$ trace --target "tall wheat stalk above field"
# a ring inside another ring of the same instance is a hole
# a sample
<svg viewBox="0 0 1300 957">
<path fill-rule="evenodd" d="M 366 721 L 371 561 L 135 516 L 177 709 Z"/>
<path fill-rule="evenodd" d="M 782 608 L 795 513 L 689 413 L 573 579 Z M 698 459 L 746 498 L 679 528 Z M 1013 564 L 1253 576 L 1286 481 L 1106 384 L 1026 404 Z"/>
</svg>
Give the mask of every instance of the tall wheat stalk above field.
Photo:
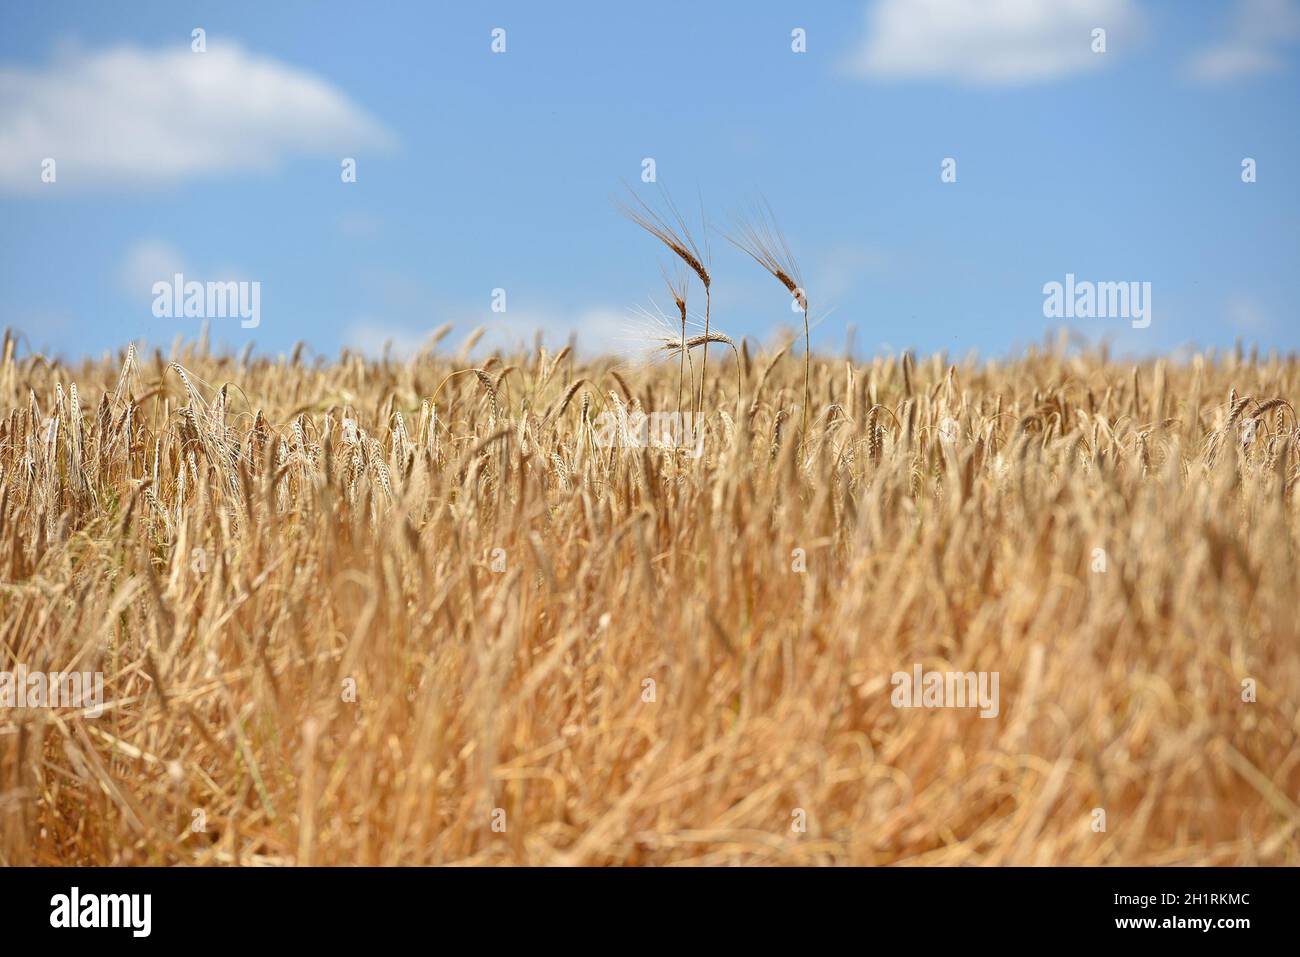
<svg viewBox="0 0 1300 957">
<path fill-rule="evenodd" d="M 635 206 L 624 204 L 620 206 L 621 210 L 629 219 L 663 243 L 696 274 L 704 287 L 706 300 L 705 319 L 705 337 L 709 332 L 711 297 L 711 278 L 707 265 L 708 256 L 707 247 L 702 251 L 693 238 L 679 210 L 665 191 L 664 204 L 667 212 L 663 215 L 657 212 L 638 196 L 629 190 L 635 202 Z M 702 409 L 707 367 L 707 339 L 704 346 L 697 412 Z"/>
<path fill-rule="evenodd" d="M 737 236 L 727 235 L 728 240 L 747 254 L 780 282 L 791 294 L 803 313 L 805 337 L 805 362 L 803 416 L 803 430 L 806 436 L 810 401 L 810 364 L 811 360 L 808 303 L 797 264 L 768 204 L 764 201 L 750 212 L 737 217 Z"/>
<path fill-rule="evenodd" d="M 662 273 L 679 313 L 681 336 L 681 355 L 679 367 L 679 377 L 677 411 L 681 414 L 682 395 L 687 355 L 687 301 L 689 278 L 685 271 L 681 269 L 671 271 L 665 266 Z"/>
</svg>

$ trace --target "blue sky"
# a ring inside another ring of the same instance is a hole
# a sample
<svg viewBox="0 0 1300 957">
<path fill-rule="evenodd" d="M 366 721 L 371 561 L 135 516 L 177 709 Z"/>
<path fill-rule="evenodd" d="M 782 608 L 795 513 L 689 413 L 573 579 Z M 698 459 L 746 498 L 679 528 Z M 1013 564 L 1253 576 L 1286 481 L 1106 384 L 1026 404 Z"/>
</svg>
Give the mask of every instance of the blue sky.
<svg viewBox="0 0 1300 957">
<path fill-rule="evenodd" d="M 0 323 L 20 329 L 31 347 L 77 357 L 140 339 L 158 346 L 197 332 L 200 320 L 153 316 L 151 284 L 181 269 L 187 279 L 261 282 L 260 326 L 212 319 L 217 342 L 278 353 L 301 339 L 328 357 L 347 344 L 373 351 L 388 337 L 407 352 L 444 321 L 456 323 L 450 342 L 485 324 L 492 344 L 528 343 L 539 327 L 549 341 L 625 350 L 633 307 L 667 303 L 659 269 L 667 253 L 617 214 L 612 201 L 627 184 L 654 203 L 664 187 L 684 210 L 726 229 L 734 212 L 762 195 L 771 205 L 801 268 L 815 319 L 814 347 L 840 350 L 851 326 L 860 352 L 914 348 L 1005 356 L 1060 328 L 1140 354 L 1244 342 L 1286 351 L 1300 344 L 1293 306 L 1300 291 L 1299 121 L 1300 0 L 1229 0 L 1196 4 L 1129 0 L 887 0 L 817 5 L 775 2 L 614 4 L 65 3 L 5 4 L 0 22 Z M 715 325 L 764 342 L 800 321 L 777 283 L 711 231 Z M 1072 273 L 1081 280 L 1151 282 L 1152 325 L 1138 331 L 1123 319 L 1045 319 L 1043 285 Z M 356 158 L 357 183 L 341 182 L 341 158 Z M 641 183 L 643 158 L 654 158 L 658 183 Z M 956 159 L 957 182 L 941 182 L 943 159 Z M 1256 160 L 1257 182 L 1241 182 L 1244 157 Z M 1106 52 L 1092 52 L 1092 28 L 1106 29 Z M 193 28 L 206 30 L 206 53 L 191 51 Z M 56 160 L 56 182 L 41 182 L 43 158 Z M 506 52 L 489 49 L 495 27 L 506 29 Z M 792 52 L 793 29 L 806 30 L 806 53 Z M 506 313 L 490 310 L 496 288 L 506 290 Z"/>
</svg>

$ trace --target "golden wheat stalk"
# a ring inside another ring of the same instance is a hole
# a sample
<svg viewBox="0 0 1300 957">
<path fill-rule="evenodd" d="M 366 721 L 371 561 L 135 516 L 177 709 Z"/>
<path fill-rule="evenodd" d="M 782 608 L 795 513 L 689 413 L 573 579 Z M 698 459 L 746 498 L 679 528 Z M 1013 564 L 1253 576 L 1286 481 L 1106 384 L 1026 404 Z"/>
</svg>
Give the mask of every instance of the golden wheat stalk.
<svg viewBox="0 0 1300 957">
<path fill-rule="evenodd" d="M 802 431 L 806 437 L 811 396 L 810 382 L 811 368 L 810 330 L 807 298 L 795 259 L 769 205 L 765 199 L 748 213 L 737 216 L 736 236 L 727 235 L 728 240 L 743 251 L 784 286 L 802 312 L 805 336 L 805 359 L 803 413 Z"/>
<path fill-rule="evenodd" d="M 620 209 L 627 218 L 664 244 L 700 279 L 705 293 L 705 333 L 709 333 L 711 306 L 711 278 L 707 265 L 707 245 L 703 252 L 693 238 L 681 214 L 666 191 L 663 191 L 663 202 L 668 213 L 660 214 L 629 189 L 634 204 L 620 204 Z M 697 415 L 702 409 L 707 369 L 707 342 L 704 347 L 697 409 Z M 703 225 L 707 232 L 707 222 Z"/>
</svg>

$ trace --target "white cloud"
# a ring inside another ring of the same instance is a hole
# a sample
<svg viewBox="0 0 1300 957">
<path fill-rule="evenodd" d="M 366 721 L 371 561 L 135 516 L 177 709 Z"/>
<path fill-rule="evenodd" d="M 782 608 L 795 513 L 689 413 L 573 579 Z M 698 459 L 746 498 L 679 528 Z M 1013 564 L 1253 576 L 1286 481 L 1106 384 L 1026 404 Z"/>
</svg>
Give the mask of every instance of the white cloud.
<svg viewBox="0 0 1300 957">
<path fill-rule="evenodd" d="M 1275 54 L 1266 50 L 1250 46 L 1227 45 L 1201 52 L 1191 61 L 1190 70 L 1193 79 L 1207 83 L 1224 82 L 1247 76 L 1276 72 L 1282 67 L 1283 61 Z"/>
<path fill-rule="evenodd" d="M 119 269 L 118 276 L 123 290 L 134 299 L 149 299 L 153 296 L 151 290 L 154 282 L 165 281 L 170 282 L 175 273 L 185 273 L 186 267 L 183 257 L 175 247 L 161 240 L 151 239 L 137 242 L 128 249 Z"/>
<path fill-rule="evenodd" d="M 386 347 L 390 349 L 393 356 L 400 359 L 407 359 L 414 356 L 433 332 L 432 328 L 418 332 L 368 317 L 363 317 L 353 322 L 344 330 L 343 345 L 357 351 L 368 357 L 375 358 L 382 355 Z"/>
<path fill-rule="evenodd" d="M 1098 68 L 1112 55 L 1117 36 L 1131 36 L 1140 20 L 1131 0 L 880 0 L 867 9 L 867 36 L 864 44 L 853 54 L 846 67 L 860 76 L 884 79 L 940 79 L 980 85 L 1011 85 L 1053 80 L 1071 73 Z M 1092 52 L 1092 30 L 1100 27 L 1107 31 L 1107 54 Z"/>
<path fill-rule="evenodd" d="M 625 312 L 607 307 L 590 307 L 572 315 L 561 311 L 517 311 L 512 309 L 502 314 L 480 314 L 458 319 L 448 316 L 455 326 L 450 336 L 442 341 L 440 350 L 456 352 L 473 329 L 482 326 L 484 331 L 474 350 L 477 355 L 497 350 L 507 353 L 519 350 L 531 350 L 537 333 L 541 332 L 543 343 L 551 350 L 562 348 L 575 335 L 577 349 L 585 355 L 608 354 L 626 355 L 630 352 L 627 342 L 628 319 Z M 424 345 L 438 323 L 419 329 L 371 317 L 361 317 L 344 330 L 343 340 L 345 345 L 372 357 L 381 355 L 386 344 L 391 343 L 391 355 L 396 359 L 411 359 Z"/>
<path fill-rule="evenodd" d="M 1295 0 L 1238 0 L 1234 10 L 1232 22 L 1220 44 L 1200 52 L 1192 58 L 1189 67 L 1192 78 L 1205 83 L 1221 83 L 1256 75 L 1279 72 L 1285 68 L 1286 61 L 1282 53 L 1286 46 L 1300 37 L 1300 3 Z"/>
<path fill-rule="evenodd" d="M 587 355 L 609 352 L 622 352 L 628 324 L 626 311 L 597 306 L 572 314 L 557 310 L 510 312 L 493 315 L 482 323 L 486 329 L 482 342 L 488 349 L 499 348 L 504 351 L 520 348 L 532 348 L 536 335 L 540 333 L 544 344 L 550 349 L 562 348 L 574 336 L 577 349 Z"/>
<path fill-rule="evenodd" d="M 187 47 L 152 50 L 124 47 L 97 52 L 81 50 L 63 51 L 44 67 L 0 67 L 0 189 L 31 190 L 41 188 L 41 161 L 48 156 L 56 161 L 58 185 L 147 185 L 222 171 L 270 169 L 296 154 L 343 156 L 392 144 L 392 135 L 327 81 L 306 71 L 243 50 L 239 45 L 210 43 L 207 53 L 193 53 Z"/>
<path fill-rule="evenodd" d="M 1226 305 L 1227 319 L 1232 329 L 1241 334 L 1259 334 L 1272 328 L 1271 316 L 1250 297 L 1238 295 L 1231 298 Z"/>
</svg>

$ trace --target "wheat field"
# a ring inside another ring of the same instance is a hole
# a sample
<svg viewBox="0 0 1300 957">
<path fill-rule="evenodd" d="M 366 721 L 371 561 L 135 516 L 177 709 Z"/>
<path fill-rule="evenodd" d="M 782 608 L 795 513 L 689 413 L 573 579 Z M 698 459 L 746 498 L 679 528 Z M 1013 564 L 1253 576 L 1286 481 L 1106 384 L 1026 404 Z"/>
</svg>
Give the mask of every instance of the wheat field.
<svg viewBox="0 0 1300 957">
<path fill-rule="evenodd" d="M 1296 398 L 1300 360 L 1225 353 L 1135 364 L 1047 347 L 1004 362 L 804 356 L 801 337 L 785 348 L 715 342 L 705 376 L 693 347 L 685 399 L 680 353 L 650 365 L 580 357 L 570 350 L 479 356 L 437 342 L 403 362 L 346 354 L 329 361 L 213 354 L 201 340 L 68 365 L 20 351 L 6 334 L 0 378 L 0 667 L 103 672 L 103 714 L 70 708 L 0 709 L 0 863 L 8 865 L 704 865 L 1300 864 L 1300 646 Z M 914 668 L 998 673 L 999 714 L 894 706 L 890 676 Z M 696 402 L 704 424 L 693 448 L 597 442 L 597 417 L 682 408 Z"/>
</svg>

